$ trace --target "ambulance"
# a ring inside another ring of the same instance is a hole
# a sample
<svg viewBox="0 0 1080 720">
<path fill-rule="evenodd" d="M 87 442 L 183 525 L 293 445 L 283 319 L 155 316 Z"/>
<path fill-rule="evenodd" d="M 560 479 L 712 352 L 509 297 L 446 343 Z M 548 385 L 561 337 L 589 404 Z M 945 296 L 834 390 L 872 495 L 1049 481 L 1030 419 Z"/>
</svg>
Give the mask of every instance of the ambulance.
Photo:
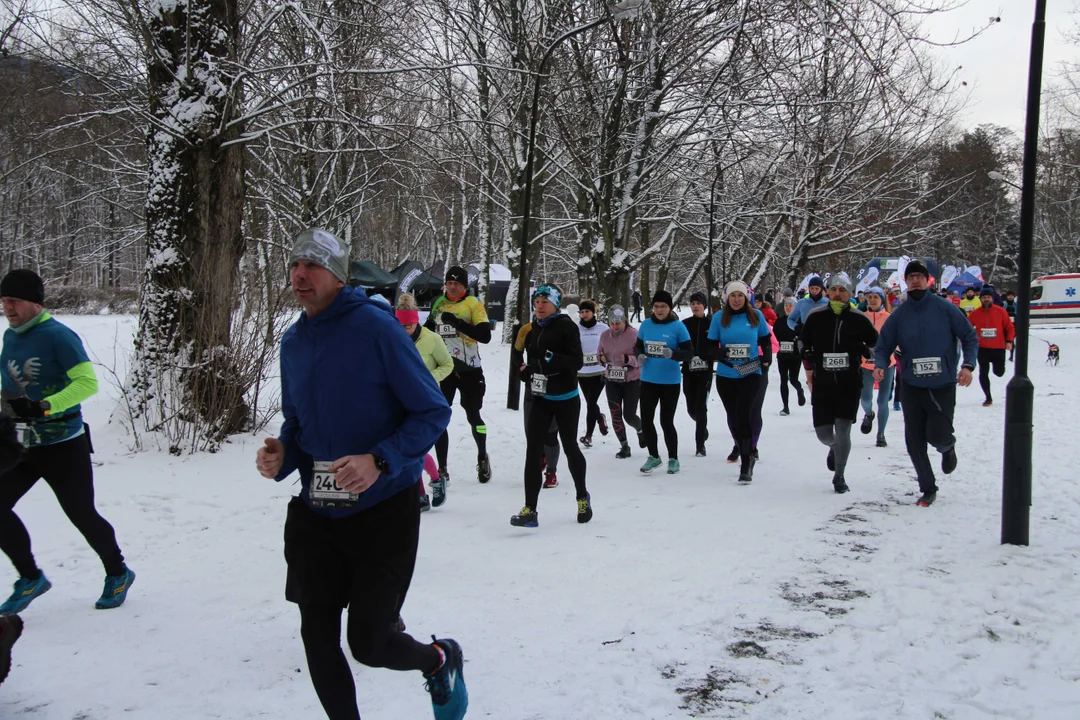
<svg viewBox="0 0 1080 720">
<path fill-rule="evenodd" d="M 1058 274 L 1038 277 L 1031 284 L 1030 320 L 1032 324 L 1065 323 L 1080 323 L 1080 274 Z"/>
</svg>

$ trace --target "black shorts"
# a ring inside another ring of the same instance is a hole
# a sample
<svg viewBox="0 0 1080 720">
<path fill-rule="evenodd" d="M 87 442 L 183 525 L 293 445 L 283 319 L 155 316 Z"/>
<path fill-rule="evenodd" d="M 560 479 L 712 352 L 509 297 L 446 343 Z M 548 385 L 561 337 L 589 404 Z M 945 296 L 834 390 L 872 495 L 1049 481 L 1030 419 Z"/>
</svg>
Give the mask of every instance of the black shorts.
<svg viewBox="0 0 1080 720">
<path fill-rule="evenodd" d="M 288 567 L 285 594 L 287 600 L 302 605 L 329 605 L 343 608 L 375 594 L 394 596 L 393 602 L 400 608 L 411 581 L 417 553 L 420 520 L 419 495 L 415 487 L 411 486 L 374 506 L 344 518 L 329 518 L 315 513 L 299 498 L 293 498 L 288 506 L 284 535 L 284 552 Z"/>
<path fill-rule="evenodd" d="M 477 370 L 459 371 L 455 370 L 441 382 L 440 387 L 448 403 L 452 406 L 457 392 L 461 392 L 461 407 L 466 410 L 480 410 L 483 406 L 483 401 L 486 391 L 486 384 L 483 370 Z"/>
<path fill-rule="evenodd" d="M 830 385 L 815 383 L 811 396 L 813 427 L 833 425 L 837 419 L 844 419 L 854 422 L 857 418 L 861 395 L 861 387 L 850 387 Z"/>
</svg>

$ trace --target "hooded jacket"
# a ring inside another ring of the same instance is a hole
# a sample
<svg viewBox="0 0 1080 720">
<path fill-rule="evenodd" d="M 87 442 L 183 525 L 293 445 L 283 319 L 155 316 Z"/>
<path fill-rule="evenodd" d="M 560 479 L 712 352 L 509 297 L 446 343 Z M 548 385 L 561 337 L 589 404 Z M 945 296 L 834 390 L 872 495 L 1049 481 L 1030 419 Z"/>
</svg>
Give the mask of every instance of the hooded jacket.
<svg viewBox="0 0 1080 720">
<path fill-rule="evenodd" d="M 531 323 L 529 332 L 522 339 L 526 369 L 520 377 L 527 384 L 526 392 L 531 392 L 530 385 L 534 374 L 544 375 L 547 379 L 546 393 L 542 397 L 548 400 L 568 400 L 578 396 L 577 375 L 583 364 L 580 334 L 576 323 L 567 314 L 559 313 L 544 327 L 535 322 Z"/>
<path fill-rule="evenodd" d="M 627 324 L 622 332 L 617 333 L 609 327 L 601 336 L 598 350 L 608 367 L 627 367 L 625 382 L 639 381 L 641 374 L 641 368 L 638 364 L 636 347 L 638 338 L 637 329 Z"/>
<path fill-rule="evenodd" d="M 814 384 L 816 389 L 819 384 L 840 387 L 854 390 L 862 388 L 861 360 L 870 356 L 878 338 L 878 333 L 872 321 L 861 312 L 847 304 L 837 313 L 829 306 L 817 308 L 806 317 L 800 338 L 804 346 L 804 357 L 814 365 Z"/>
<path fill-rule="evenodd" d="M 909 294 L 908 299 L 893 311 L 883 326 L 875 350 L 875 368 L 884 369 L 888 367 L 889 359 L 898 348 L 903 354 L 899 361 L 903 382 L 912 386 L 936 389 L 956 383 L 958 361 L 957 340 L 963 345 L 963 366 L 973 370 L 977 358 L 978 335 L 963 311 L 947 300 L 928 293 L 917 300 Z M 940 372 L 934 372 L 935 360 L 940 366 Z"/>
<path fill-rule="evenodd" d="M 283 466 L 275 479 L 280 481 L 299 469 L 302 487 L 300 497 L 310 507 L 309 493 L 314 461 L 334 461 L 349 455 L 370 453 L 384 460 L 389 468 L 361 495 L 354 509 L 311 509 L 322 516 L 343 517 L 371 507 L 415 484 L 422 471 L 424 457 L 450 421 L 451 410 L 434 378 L 388 305 L 367 298 L 362 291 L 343 287 L 327 310 L 313 318 L 304 314 L 286 331 L 281 344 L 280 363 L 283 421 L 279 437 L 285 449 Z"/>
</svg>

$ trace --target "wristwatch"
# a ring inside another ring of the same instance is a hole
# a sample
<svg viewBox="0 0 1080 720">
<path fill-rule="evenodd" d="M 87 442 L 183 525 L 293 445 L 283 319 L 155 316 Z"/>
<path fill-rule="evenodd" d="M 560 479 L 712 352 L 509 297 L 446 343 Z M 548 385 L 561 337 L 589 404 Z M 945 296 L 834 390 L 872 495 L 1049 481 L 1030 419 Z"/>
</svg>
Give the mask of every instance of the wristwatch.
<svg viewBox="0 0 1080 720">
<path fill-rule="evenodd" d="M 384 458 L 377 456 L 373 455 L 374 463 L 375 467 L 381 472 L 379 473 L 387 474 L 389 473 L 390 467 Z"/>
</svg>

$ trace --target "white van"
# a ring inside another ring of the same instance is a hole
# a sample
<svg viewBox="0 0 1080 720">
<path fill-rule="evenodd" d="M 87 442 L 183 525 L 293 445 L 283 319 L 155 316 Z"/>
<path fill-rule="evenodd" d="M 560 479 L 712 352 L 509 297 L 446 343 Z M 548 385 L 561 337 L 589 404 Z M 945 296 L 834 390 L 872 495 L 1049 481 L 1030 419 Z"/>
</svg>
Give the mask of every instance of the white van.
<svg viewBox="0 0 1080 720">
<path fill-rule="evenodd" d="M 1031 291 L 1030 318 L 1032 324 L 1042 324 L 1063 322 L 1068 323 L 1080 322 L 1080 274 L 1060 274 L 1038 277 L 1032 282 Z"/>
</svg>

